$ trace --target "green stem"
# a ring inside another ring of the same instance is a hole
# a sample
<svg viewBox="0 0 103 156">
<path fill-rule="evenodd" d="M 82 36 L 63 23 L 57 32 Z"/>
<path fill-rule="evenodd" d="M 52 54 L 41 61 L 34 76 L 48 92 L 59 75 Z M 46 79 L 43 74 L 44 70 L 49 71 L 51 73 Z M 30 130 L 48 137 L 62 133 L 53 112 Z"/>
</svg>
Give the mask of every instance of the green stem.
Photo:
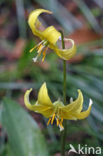
<svg viewBox="0 0 103 156">
<path fill-rule="evenodd" d="M 67 126 L 66 120 L 64 120 L 64 131 L 61 132 L 61 156 L 65 156 L 65 148 L 66 140 Z M 63 60 L 63 100 L 65 106 L 66 104 L 66 62 L 67 61 Z M 60 31 L 61 35 L 62 44 L 62 48 L 65 49 L 64 36 L 62 31 Z"/>
</svg>

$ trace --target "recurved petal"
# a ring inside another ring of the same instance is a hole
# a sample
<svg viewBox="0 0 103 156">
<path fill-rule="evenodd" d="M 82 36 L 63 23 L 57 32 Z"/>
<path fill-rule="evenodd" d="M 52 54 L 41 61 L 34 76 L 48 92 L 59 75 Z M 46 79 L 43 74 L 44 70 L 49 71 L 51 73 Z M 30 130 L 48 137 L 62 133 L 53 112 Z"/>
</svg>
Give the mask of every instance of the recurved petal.
<svg viewBox="0 0 103 156">
<path fill-rule="evenodd" d="M 42 13 L 46 13 L 44 12 L 51 14 L 51 12 L 47 10 L 41 9 L 37 9 L 33 11 L 32 11 L 29 16 L 28 21 L 28 23 L 33 33 L 38 36 L 39 34 L 37 33 L 39 33 L 37 29 L 36 24 L 38 25 L 38 22 L 40 26 L 41 24 L 38 19 L 38 16 Z"/>
<path fill-rule="evenodd" d="M 68 49 L 60 49 L 55 45 L 50 45 L 50 48 L 54 50 L 59 57 L 65 60 L 70 60 L 76 53 L 76 46 L 73 40 L 71 39 L 65 39 L 71 42 L 72 43 L 72 47 Z"/>
<path fill-rule="evenodd" d="M 78 115 L 78 113 L 76 114 L 75 115 L 76 118 L 79 119 L 84 119 L 88 117 L 90 113 L 93 102 L 90 98 L 89 106 L 87 110 L 79 113 Z"/>
<path fill-rule="evenodd" d="M 53 105 L 49 97 L 48 92 L 46 85 L 46 83 L 43 83 L 43 84 L 40 89 L 39 91 L 38 98 L 38 102 L 40 105 L 53 106 Z"/>
<path fill-rule="evenodd" d="M 74 101 L 67 105 L 62 108 L 64 111 L 68 112 L 68 114 L 71 113 L 80 113 L 83 107 L 83 96 L 81 90 L 78 89 L 78 98 Z"/>
<path fill-rule="evenodd" d="M 24 96 L 24 102 L 27 108 L 32 111 L 36 111 L 35 112 L 43 114 L 45 117 L 50 117 L 54 112 L 54 107 L 50 107 L 48 104 L 48 106 L 44 105 L 40 105 L 38 102 L 38 101 L 33 105 L 32 106 L 29 100 L 30 91 L 31 93 L 32 89 L 31 89 L 29 90 L 27 90 Z"/>
<path fill-rule="evenodd" d="M 50 26 L 43 31 L 42 31 L 37 28 L 41 25 L 42 25 L 38 19 L 39 15 L 42 13 L 49 13 L 49 14 L 53 13 L 47 10 L 41 9 L 37 9 L 33 11 L 32 11 L 30 15 L 29 16 L 28 23 L 34 35 L 38 36 L 41 40 L 46 40 L 52 44 L 55 44 L 61 35 L 60 32 L 57 31 L 54 26 Z"/>
<path fill-rule="evenodd" d="M 24 102 L 26 106 L 29 110 L 35 111 L 35 105 L 31 105 L 30 101 L 29 100 L 29 96 L 32 90 L 32 88 L 30 89 L 25 92 L 24 98 Z"/>
</svg>

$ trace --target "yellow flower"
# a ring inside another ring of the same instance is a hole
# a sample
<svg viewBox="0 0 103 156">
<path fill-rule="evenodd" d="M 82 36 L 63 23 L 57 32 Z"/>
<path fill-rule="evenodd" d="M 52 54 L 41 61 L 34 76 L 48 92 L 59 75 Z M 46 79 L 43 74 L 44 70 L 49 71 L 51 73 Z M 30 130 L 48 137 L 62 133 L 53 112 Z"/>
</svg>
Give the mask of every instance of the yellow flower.
<svg viewBox="0 0 103 156">
<path fill-rule="evenodd" d="M 33 47 L 30 51 L 31 52 L 35 49 L 37 49 L 37 53 L 38 53 L 36 57 L 33 59 L 35 63 L 35 60 L 36 62 L 38 58 L 43 52 L 43 56 L 42 61 L 44 61 L 46 53 L 46 51 L 48 48 L 48 47 L 55 51 L 57 55 L 61 58 L 65 60 L 69 60 L 70 59 L 75 55 L 76 51 L 76 47 L 73 40 L 71 39 L 66 39 L 66 41 L 70 41 L 72 43 L 72 47 L 68 49 L 59 49 L 57 45 L 57 41 L 61 40 L 61 34 L 60 32 L 56 30 L 54 26 L 50 26 L 48 27 L 43 31 L 39 30 L 39 27 L 42 26 L 42 25 L 39 20 L 38 18 L 40 14 L 45 13 L 51 14 L 53 12 L 51 12 L 47 10 L 41 9 L 37 9 L 33 11 L 32 11 L 29 16 L 28 23 L 34 35 L 38 36 L 42 41 L 37 45 Z"/>
<path fill-rule="evenodd" d="M 56 120 L 57 126 L 59 126 L 62 131 L 64 128 L 62 124 L 63 123 L 63 119 L 72 120 L 82 119 L 86 118 L 90 114 L 92 103 L 93 103 L 91 99 L 90 100 L 88 109 L 85 111 L 81 112 L 83 107 L 83 96 L 81 91 L 79 89 L 78 92 L 78 96 L 76 100 L 74 102 L 72 99 L 71 103 L 65 106 L 60 100 L 56 101 L 53 104 L 48 95 L 48 91 L 46 86 L 46 82 L 45 84 L 44 82 L 39 91 L 38 98 L 38 99 L 34 105 L 31 105 L 29 101 L 29 96 L 32 89 L 26 91 L 25 95 L 24 96 L 24 100 L 25 104 L 28 109 L 38 113 L 40 113 L 46 117 L 47 118 L 49 118 L 47 125 L 49 125 L 49 123 L 53 124 L 55 118 Z"/>
</svg>

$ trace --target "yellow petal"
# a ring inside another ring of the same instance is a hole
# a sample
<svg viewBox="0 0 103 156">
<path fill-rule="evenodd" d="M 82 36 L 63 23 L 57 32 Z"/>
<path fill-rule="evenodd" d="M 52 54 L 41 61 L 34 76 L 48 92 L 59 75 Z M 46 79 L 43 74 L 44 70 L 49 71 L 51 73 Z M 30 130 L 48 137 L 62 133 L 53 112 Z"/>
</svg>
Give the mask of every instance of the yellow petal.
<svg viewBox="0 0 103 156">
<path fill-rule="evenodd" d="M 32 111 L 36 111 L 35 112 L 43 114 L 44 116 L 48 118 L 48 117 L 52 116 L 52 115 L 54 112 L 54 107 L 51 107 L 54 105 L 49 106 L 48 104 L 48 106 L 44 105 L 40 105 L 38 102 L 38 101 L 33 105 L 32 106 L 29 100 L 30 91 L 31 93 L 32 89 L 29 90 L 27 90 L 24 96 L 24 102 L 27 108 Z"/>
<path fill-rule="evenodd" d="M 42 83 L 44 84 L 42 85 L 39 91 L 38 98 L 38 102 L 40 105 L 53 106 L 53 105 L 48 95 L 48 91 L 46 85 L 46 83 Z"/>
<path fill-rule="evenodd" d="M 29 110 L 41 112 L 39 111 L 43 110 L 41 111 L 45 111 L 49 108 L 45 107 L 44 107 L 38 104 L 38 102 L 37 102 L 33 105 L 32 106 L 29 100 L 29 97 L 32 90 L 33 89 L 28 89 L 30 90 L 27 90 L 24 96 L 24 102 L 26 106 Z"/>
<path fill-rule="evenodd" d="M 75 120 L 79 119 L 83 119 L 87 117 L 88 117 L 89 113 L 90 114 L 92 103 L 93 103 L 91 99 L 90 98 L 90 102 L 89 105 L 88 110 L 81 112 L 78 113 L 76 112 L 71 111 L 69 112 L 61 108 L 60 116 L 64 118 L 64 119 Z"/>
<path fill-rule="evenodd" d="M 65 119 L 74 120 L 78 119 L 77 118 L 76 119 L 75 114 L 80 113 L 83 107 L 83 96 L 81 91 L 79 89 L 78 91 L 78 98 L 76 100 L 65 106 L 60 107 L 59 110 L 59 115 Z"/>
<path fill-rule="evenodd" d="M 62 108 L 57 109 L 59 110 L 58 116 L 61 118 L 71 120 L 76 120 L 78 119 L 74 116 L 75 115 L 71 113 Z"/>
<path fill-rule="evenodd" d="M 54 107 L 51 107 L 51 108 L 45 111 L 41 111 L 40 113 L 47 118 L 50 118 L 54 113 Z"/>
<path fill-rule="evenodd" d="M 37 29 L 36 24 L 38 25 L 38 22 L 40 26 L 41 24 L 39 20 L 38 21 L 38 16 L 42 13 L 47 12 L 48 13 L 52 13 L 50 11 L 42 9 L 37 9 L 33 11 L 32 11 L 29 16 L 28 21 L 28 23 L 32 31 L 35 35 L 38 33 L 39 33 Z"/>
<path fill-rule="evenodd" d="M 49 47 L 54 50 L 59 57 L 65 60 L 70 60 L 76 53 L 76 46 L 73 40 L 71 39 L 66 39 L 72 43 L 72 47 L 68 49 L 60 49 L 55 45 L 50 45 Z"/>
<path fill-rule="evenodd" d="M 34 111 L 35 110 L 35 106 L 33 104 L 32 106 L 29 100 L 30 91 L 31 93 L 32 89 L 32 87 L 31 89 L 27 90 L 24 96 L 24 102 L 26 106 L 29 110 L 33 110 Z"/>
<path fill-rule="evenodd" d="M 38 29 L 38 25 L 42 25 L 38 19 L 39 15 L 43 13 L 47 13 L 49 14 L 53 13 L 47 10 L 41 9 L 37 9 L 33 11 L 32 11 L 29 16 L 28 23 L 34 35 L 38 36 L 41 40 L 46 40 L 51 43 L 54 44 L 55 44 L 61 35 L 60 32 L 57 31 L 54 27 L 55 26 L 51 26 L 47 28 L 43 31 L 41 31 Z"/>
<path fill-rule="evenodd" d="M 40 21 L 37 19 L 36 24 L 37 29 L 42 25 Z"/>
<path fill-rule="evenodd" d="M 76 113 L 80 113 L 83 107 L 83 96 L 81 91 L 79 89 L 78 91 L 78 98 L 74 101 L 67 105 L 62 108 L 64 110 L 69 113 L 71 112 Z"/>
<path fill-rule="evenodd" d="M 51 44 L 55 45 L 61 35 L 60 32 L 57 31 L 54 26 L 49 26 L 49 27 L 45 29 L 42 33 L 43 38 L 49 42 L 49 44 Z"/>
<path fill-rule="evenodd" d="M 75 114 L 75 117 L 78 119 L 84 119 L 88 117 L 90 113 L 93 102 L 90 98 L 89 106 L 87 110 L 79 113 L 80 114 Z"/>
</svg>

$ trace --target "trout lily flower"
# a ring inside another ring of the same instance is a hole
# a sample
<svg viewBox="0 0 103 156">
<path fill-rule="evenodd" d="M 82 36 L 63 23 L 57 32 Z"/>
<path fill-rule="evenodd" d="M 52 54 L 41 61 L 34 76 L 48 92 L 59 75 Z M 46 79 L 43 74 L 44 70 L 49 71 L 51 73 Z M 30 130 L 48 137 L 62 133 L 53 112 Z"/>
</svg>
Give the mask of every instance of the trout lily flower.
<svg viewBox="0 0 103 156">
<path fill-rule="evenodd" d="M 43 31 L 39 30 L 40 26 L 42 26 L 42 24 L 39 20 L 38 18 L 40 14 L 45 13 L 51 14 L 53 12 L 51 12 L 47 10 L 41 9 L 37 9 L 33 11 L 32 11 L 29 16 L 28 21 L 28 23 L 31 29 L 33 34 L 41 39 L 41 42 L 37 45 L 33 47 L 30 51 L 31 52 L 35 49 L 37 49 L 37 56 L 33 58 L 33 59 L 35 63 L 41 54 L 42 52 L 43 56 L 42 61 L 44 61 L 46 54 L 47 49 L 49 48 L 53 50 L 59 57 L 65 60 L 69 60 L 70 59 L 75 55 L 76 51 L 76 47 L 74 41 L 71 39 L 66 39 L 66 41 L 68 41 L 72 43 L 72 47 L 68 49 L 62 49 L 58 47 L 57 43 L 61 38 L 61 34 L 60 32 L 56 30 L 54 26 L 50 26 L 48 27 Z"/>
<path fill-rule="evenodd" d="M 71 100 L 71 103 L 67 105 L 65 105 L 61 102 L 63 101 L 58 100 L 53 103 L 49 97 L 48 92 L 46 85 L 44 82 L 39 91 L 38 98 L 35 104 L 33 105 L 32 106 L 29 100 L 29 96 L 32 90 L 32 89 L 26 91 L 25 95 L 24 96 L 24 100 L 26 107 L 30 110 L 35 112 L 40 113 L 47 118 L 49 118 L 47 125 L 49 125 L 49 123 L 53 124 L 55 118 L 56 120 L 57 125 L 60 129 L 61 132 L 64 128 L 62 122 L 63 124 L 63 119 L 70 120 L 84 119 L 85 118 L 90 114 L 92 103 L 93 103 L 91 99 L 90 98 L 89 106 L 87 110 L 82 112 L 83 104 L 83 96 L 81 91 L 79 89 L 78 92 L 78 96 L 76 100 L 75 101 Z"/>
</svg>

